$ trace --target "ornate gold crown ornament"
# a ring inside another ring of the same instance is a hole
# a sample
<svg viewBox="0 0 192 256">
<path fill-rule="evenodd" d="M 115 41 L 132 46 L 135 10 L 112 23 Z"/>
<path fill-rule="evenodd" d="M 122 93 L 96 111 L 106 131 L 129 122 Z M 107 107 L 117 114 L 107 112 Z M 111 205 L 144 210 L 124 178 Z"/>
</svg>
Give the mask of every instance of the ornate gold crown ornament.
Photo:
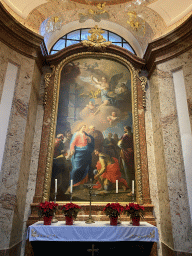
<svg viewBox="0 0 192 256">
<path fill-rule="evenodd" d="M 105 33 L 104 32 L 104 30 L 103 30 L 96 25 L 95 26 L 95 27 L 90 29 L 88 32 L 92 35 L 90 37 L 89 34 L 87 40 L 85 40 L 81 42 L 84 46 L 94 48 L 92 49 L 98 50 L 102 50 L 109 46 L 110 44 L 111 46 L 111 41 L 106 41 L 101 34 Z"/>
</svg>

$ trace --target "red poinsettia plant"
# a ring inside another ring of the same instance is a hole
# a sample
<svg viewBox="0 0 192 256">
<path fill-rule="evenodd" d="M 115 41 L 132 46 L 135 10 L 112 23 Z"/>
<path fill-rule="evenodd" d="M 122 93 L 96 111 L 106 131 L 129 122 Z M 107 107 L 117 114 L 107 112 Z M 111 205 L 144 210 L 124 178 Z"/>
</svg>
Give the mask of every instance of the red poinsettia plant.
<svg viewBox="0 0 192 256">
<path fill-rule="evenodd" d="M 41 203 L 37 206 L 38 208 L 38 213 L 40 217 L 44 217 L 44 216 L 48 217 L 53 216 L 57 208 L 58 204 L 57 204 L 53 202 L 50 202 L 46 201 L 42 203 Z"/>
<path fill-rule="evenodd" d="M 120 216 L 120 214 L 124 211 L 124 207 L 122 206 L 118 203 L 109 203 L 104 207 L 103 211 L 104 211 L 107 217 L 108 215 L 111 219 L 111 217 L 116 217 Z"/>
<path fill-rule="evenodd" d="M 129 216 L 132 218 L 135 217 L 143 217 L 144 219 L 144 207 L 138 204 L 134 203 L 129 203 L 128 205 L 126 204 L 124 211 Z"/>
<path fill-rule="evenodd" d="M 81 207 L 76 204 L 71 203 L 67 203 L 67 204 L 62 206 L 61 209 L 63 212 L 65 216 L 72 217 L 73 217 L 75 220 L 77 216 L 79 211 L 80 211 Z"/>
</svg>

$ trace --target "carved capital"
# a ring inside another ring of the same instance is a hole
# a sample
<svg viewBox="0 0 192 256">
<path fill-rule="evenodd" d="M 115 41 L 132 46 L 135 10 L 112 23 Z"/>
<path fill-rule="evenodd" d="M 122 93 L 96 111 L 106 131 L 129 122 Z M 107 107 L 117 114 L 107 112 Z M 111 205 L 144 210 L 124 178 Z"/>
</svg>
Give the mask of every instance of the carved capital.
<svg viewBox="0 0 192 256">
<path fill-rule="evenodd" d="M 141 82 L 142 89 L 143 93 L 143 106 L 145 110 L 146 107 L 146 92 L 145 88 L 146 90 L 147 78 L 143 76 L 141 77 L 139 77 L 139 78 Z"/>
<path fill-rule="evenodd" d="M 45 85 L 45 89 L 44 96 L 43 105 L 45 106 L 47 103 L 47 89 L 49 86 L 50 79 L 51 77 L 55 72 L 55 66 L 53 65 L 52 64 L 50 68 L 52 69 L 52 73 L 46 73 L 44 77 Z"/>
</svg>

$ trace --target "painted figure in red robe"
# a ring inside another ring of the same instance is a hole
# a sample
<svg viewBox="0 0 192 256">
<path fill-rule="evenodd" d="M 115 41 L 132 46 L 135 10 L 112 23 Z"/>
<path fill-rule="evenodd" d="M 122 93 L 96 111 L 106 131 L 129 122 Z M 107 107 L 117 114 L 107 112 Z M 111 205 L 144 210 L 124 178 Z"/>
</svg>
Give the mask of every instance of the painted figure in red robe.
<svg viewBox="0 0 192 256">
<path fill-rule="evenodd" d="M 116 181 L 117 179 L 119 182 L 119 188 L 123 188 L 124 191 L 127 190 L 128 186 L 126 180 L 122 178 L 121 177 L 120 167 L 118 161 L 119 160 L 115 158 L 105 154 L 106 153 L 102 153 L 100 149 L 96 149 L 95 151 L 94 149 L 95 154 L 99 156 L 99 161 L 98 161 L 96 166 L 97 170 L 95 170 L 94 175 L 95 173 L 94 179 L 97 180 L 98 180 L 96 184 L 93 188 L 96 189 L 101 190 L 105 190 L 107 191 L 115 189 Z"/>
</svg>

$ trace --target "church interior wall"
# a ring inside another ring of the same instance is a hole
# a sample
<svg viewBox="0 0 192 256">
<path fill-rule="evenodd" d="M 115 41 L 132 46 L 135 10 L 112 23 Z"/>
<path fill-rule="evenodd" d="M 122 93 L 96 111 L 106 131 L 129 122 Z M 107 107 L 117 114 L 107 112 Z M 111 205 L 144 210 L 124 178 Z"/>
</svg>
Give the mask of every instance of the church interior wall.
<svg viewBox="0 0 192 256">
<path fill-rule="evenodd" d="M 186 181 L 186 177 L 183 159 L 183 155 L 181 141 L 176 105 L 174 86 L 172 71 L 182 67 L 185 79 L 187 98 L 190 98 L 191 86 L 191 58 L 190 60 L 191 50 L 173 59 L 158 65 L 149 80 L 150 96 L 148 94 L 148 102 L 150 99 L 151 111 L 151 115 L 153 130 L 153 138 L 149 136 L 148 143 L 150 142 L 154 144 L 147 147 L 151 149 L 154 145 L 154 157 L 149 155 L 149 165 L 154 166 L 153 160 L 150 160 L 151 156 L 155 161 L 155 169 L 157 180 L 157 184 L 156 188 L 159 196 L 155 199 L 154 195 L 155 189 L 151 190 L 152 196 L 152 203 L 157 204 L 157 200 L 159 203 L 159 212 L 160 228 L 161 239 L 164 254 L 168 246 L 173 251 L 191 253 L 192 251 L 191 220 Z M 151 188 L 155 177 L 155 174 L 151 175 L 149 170 L 150 186 Z"/>
<path fill-rule="evenodd" d="M 190 123 L 192 127 L 192 73 L 191 69 L 192 63 L 192 49 L 170 60 L 157 65 L 149 80 L 148 88 L 146 94 L 146 109 L 145 118 L 148 159 L 149 181 L 152 204 L 154 205 L 154 214 L 159 231 L 161 243 L 159 247 L 158 255 L 168 255 L 167 251 L 181 252 L 192 253 L 192 245 L 190 201 L 191 195 L 187 189 L 186 171 L 183 159 L 182 142 L 178 119 L 174 87 L 173 72 L 182 69 L 183 73 L 187 99 Z M 18 74 L 15 82 L 15 89 L 10 116 L 2 166 L 0 193 L 0 209 L 1 213 L 0 218 L 1 225 L 0 232 L 0 253 L 6 251 L 8 256 L 10 250 L 17 247 L 17 254 L 12 252 L 12 255 L 20 255 L 21 245 L 23 239 L 22 253 L 24 253 L 25 241 L 26 223 L 30 214 L 30 206 L 33 200 L 35 190 L 40 148 L 44 111 L 43 105 L 44 83 L 44 75 L 47 71 L 45 66 L 44 74 L 41 73 L 34 59 L 25 56 L 10 48 L 0 41 L 0 96 L 1 98 L 7 67 L 9 62 L 17 66 L 18 70 Z M 106 25 L 105 29 L 111 29 Z"/>
<path fill-rule="evenodd" d="M 161 224 L 160 213 L 159 198 L 157 182 L 157 172 L 155 158 L 154 141 L 152 120 L 151 101 L 150 89 L 149 82 L 146 87 L 146 103 L 145 118 L 146 138 L 147 148 L 148 162 L 149 182 L 150 191 L 151 201 L 154 206 L 154 210 L 153 214 L 154 214 L 159 233 L 160 241 L 161 239 Z M 162 250 L 161 243 L 159 243 L 158 246 L 158 256 L 162 256 Z"/>
<path fill-rule="evenodd" d="M 3 86 L 3 91 L 0 102 L 0 119 L 3 120 L 0 127 L 0 135 L 1 133 L 0 140 L 0 146 L 1 144 L 0 153 L 0 167 L 1 169 L 3 158 L 4 148 L 6 140 L 8 123 L 9 123 L 9 119 L 11 110 L 14 93 L 16 81 L 17 79 L 18 70 L 18 66 L 17 66 L 10 62 L 7 63 L 7 68 Z"/>
<path fill-rule="evenodd" d="M 168 191 L 167 182 L 167 178 L 165 165 L 165 161 L 163 141 L 163 137 L 162 130 L 160 122 L 160 103 L 158 85 L 158 79 L 155 71 L 150 79 L 149 84 L 150 89 L 151 111 L 152 126 L 153 134 L 153 140 L 154 152 L 153 161 L 155 161 L 155 167 L 154 172 L 156 169 L 156 179 L 155 183 L 157 183 L 157 191 L 154 192 L 158 194 L 158 197 L 152 196 L 152 202 L 154 205 L 158 204 L 158 209 L 159 211 L 157 216 L 160 220 L 156 222 L 161 224 L 159 227 L 161 235 L 161 241 L 163 241 L 171 247 L 173 247 L 172 233 L 170 213 L 170 207 Z M 153 176 L 149 173 L 150 184 L 152 185 L 154 180 L 152 180 Z M 152 189 L 151 193 L 153 193 Z M 157 211 L 155 207 L 155 211 Z M 149 158 L 150 160 L 150 155 Z"/>
<path fill-rule="evenodd" d="M 20 200 L 17 201 L 17 211 L 14 212 L 13 223 L 12 235 L 11 238 L 10 243 L 15 244 L 18 242 L 18 232 L 19 234 L 19 240 L 23 239 L 22 238 L 22 233 L 23 229 L 22 228 L 25 223 L 24 220 L 24 215 L 26 204 L 26 200 L 28 180 L 31 160 L 32 150 L 33 138 L 34 140 L 35 125 L 37 109 L 38 100 L 39 96 L 39 87 L 41 75 L 36 65 L 35 64 L 33 72 L 32 85 L 32 86 L 30 94 L 30 98 L 28 106 L 27 121 L 25 129 L 25 137 L 20 168 L 19 179 L 17 185 L 17 193 L 16 197 Z M 20 232 L 17 231 L 19 230 Z"/>
<path fill-rule="evenodd" d="M 27 230 L 26 223 L 31 212 L 31 203 L 33 199 L 35 192 L 36 180 L 38 165 L 40 146 L 41 138 L 43 122 L 44 110 L 43 102 L 44 98 L 44 73 L 49 71 L 45 68 L 43 68 L 43 74 L 41 75 L 41 79 L 37 109 L 36 121 L 35 126 L 34 136 L 32 144 L 32 149 L 30 167 L 28 183 L 27 190 L 25 206 L 25 209 L 23 223 L 24 221 L 23 229 L 22 246 L 21 251 L 21 255 L 24 255 L 25 250 L 26 234 Z"/>
<path fill-rule="evenodd" d="M 11 248 L 19 247 L 22 239 L 22 231 L 26 197 L 32 146 L 34 131 L 34 126 L 36 118 L 37 107 L 39 96 L 39 88 L 41 73 L 34 59 L 31 59 L 24 56 L 0 42 L 0 57 L 3 64 L 1 70 L 2 75 L 5 75 L 7 63 L 10 61 L 19 67 L 18 73 L 12 105 L 8 128 L 3 160 L 1 178 L 0 206 L 1 210 L 0 250 L 7 250 Z"/>
<path fill-rule="evenodd" d="M 189 203 L 190 209 L 190 213 L 192 213 L 192 174 L 191 171 L 192 161 L 191 157 L 192 153 L 192 143 L 191 126 L 189 114 L 190 108 L 189 102 L 187 98 L 183 69 L 180 69 L 173 72 L 174 89 L 175 89 L 176 100 L 177 112 L 178 116 L 179 126 L 181 141 L 182 150 L 184 163 L 185 172 L 187 188 Z M 192 214 L 191 215 L 191 220 L 192 218 Z"/>
</svg>

